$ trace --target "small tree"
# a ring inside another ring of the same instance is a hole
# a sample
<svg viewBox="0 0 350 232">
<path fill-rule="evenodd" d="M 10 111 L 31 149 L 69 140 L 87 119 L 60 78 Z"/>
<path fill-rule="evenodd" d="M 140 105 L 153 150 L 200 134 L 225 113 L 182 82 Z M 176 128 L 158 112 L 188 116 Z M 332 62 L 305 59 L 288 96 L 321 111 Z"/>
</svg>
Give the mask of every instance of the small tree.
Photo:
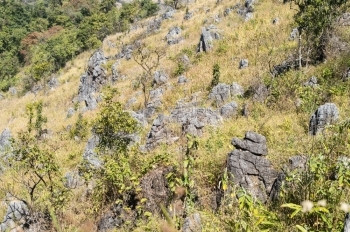
<svg viewBox="0 0 350 232">
<path fill-rule="evenodd" d="M 143 72 L 139 77 L 139 83 L 141 84 L 144 97 L 144 106 L 146 107 L 149 100 L 149 90 L 150 90 L 152 86 L 153 76 L 158 67 L 159 67 L 161 58 L 165 55 L 164 51 L 162 48 L 158 48 L 152 49 L 153 48 L 148 48 L 143 44 L 139 44 L 135 50 L 133 56 L 134 59 L 137 64 L 142 68 Z"/>
<path fill-rule="evenodd" d="M 215 64 L 213 67 L 213 78 L 209 87 L 208 88 L 209 91 L 211 91 L 214 86 L 215 88 L 216 84 L 217 86 L 220 80 L 220 68 L 219 64 Z"/>
</svg>

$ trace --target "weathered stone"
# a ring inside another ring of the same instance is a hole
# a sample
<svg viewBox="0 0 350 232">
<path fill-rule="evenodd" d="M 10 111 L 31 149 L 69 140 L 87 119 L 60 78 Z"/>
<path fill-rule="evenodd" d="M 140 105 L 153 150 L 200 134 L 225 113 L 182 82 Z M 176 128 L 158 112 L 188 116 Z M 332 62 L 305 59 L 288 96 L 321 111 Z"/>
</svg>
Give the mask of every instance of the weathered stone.
<svg viewBox="0 0 350 232">
<path fill-rule="evenodd" d="M 11 132 L 8 128 L 4 130 L 0 135 L 0 153 L 6 152 L 6 151 L 10 149 L 11 145 L 11 141 L 12 135 L 11 137 Z"/>
<path fill-rule="evenodd" d="M 86 73 L 81 76 L 79 89 L 78 94 L 78 102 L 85 102 L 86 107 L 90 110 L 96 108 L 98 101 L 98 97 L 96 96 L 103 85 L 107 83 L 106 71 L 103 66 L 107 60 L 102 51 L 98 50 L 91 56 L 88 63 L 88 67 Z"/>
<path fill-rule="evenodd" d="M 182 228 L 182 232 L 201 232 L 202 230 L 201 222 L 201 218 L 199 213 L 195 213 L 185 218 L 184 223 Z"/>
<path fill-rule="evenodd" d="M 173 18 L 173 17 L 176 12 L 176 10 L 171 7 L 169 7 L 163 15 L 162 13 L 162 18 L 165 19 L 169 19 Z"/>
<path fill-rule="evenodd" d="M 350 232 L 350 213 L 346 213 L 345 217 L 344 224 L 343 232 Z"/>
<path fill-rule="evenodd" d="M 152 20 L 148 23 L 147 29 L 147 33 L 152 33 L 157 31 L 160 30 L 163 19 L 161 18 L 156 18 Z"/>
<path fill-rule="evenodd" d="M 303 86 L 308 86 L 314 88 L 318 86 L 317 82 L 318 83 L 317 77 L 313 76 L 303 84 L 305 85 Z"/>
<path fill-rule="evenodd" d="M 339 17 L 338 21 L 339 25 L 346 26 L 350 26 L 350 12 L 347 12 L 343 14 Z"/>
<path fill-rule="evenodd" d="M 193 16 L 194 15 L 193 12 L 187 11 L 184 17 L 184 20 L 190 20 Z"/>
<path fill-rule="evenodd" d="M 232 11 L 232 9 L 230 8 L 226 8 L 224 11 L 224 17 L 227 17 Z"/>
<path fill-rule="evenodd" d="M 181 37 L 182 31 L 180 27 L 171 27 L 169 31 L 165 38 L 168 44 L 169 45 L 173 45 L 178 43 L 182 41 L 183 39 L 182 35 Z"/>
<path fill-rule="evenodd" d="M 83 155 L 83 160 L 92 168 L 97 169 L 101 167 L 102 166 L 102 162 L 99 158 L 95 150 L 99 143 L 99 138 L 95 135 L 93 135 L 88 141 L 88 142 Z"/>
<path fill-rule="evenodd" d="M 30 213 L 29 209 L 27 205 L 24 201 L 18 200 L 13 200 L 9 202 L 6 214 L 0 226 L 1 231 L 23 231 L 25 225 L 28 224 Z"/>
<path fill-rule="evenodd" d="M 255 1 L 251 0 L 246 0 L 243 6 L 237 5 L 237 12 L 240 16 L 244 18 L 245 21 L 247 21 L 253 18 L 253 14 L 254 10 L 253 5 Z"/>
<path fill-rule="evenodd" d="M 232 142 L 232 145 L 238 149 L 245 151 L 249 151 L 249 152 L 259 156 L 262 155 L 267 155 L 267 150 L 266 139 L 265 137 L 254 132 L 247 132 L 245 138 L 242 140 L 238 138 L 233 138 Z"/>
<path fill-rule="evenodd" d="M 144 114 L 142 113 L 131 111 L 130 114 L 139 124 L 141 126 L 145 127 L 147 124 L 147 120 Z"/>
<path fill-rule="evenodd" d="M 170 143 L 176 140 L 177 138 L 173 136 L 173 134 L 171 130 L 167 127 L 169 121 L 167 117 L 161 114 L 153 121 L 153 123 L 151 129 L 147 136 L 145 148 L 148 150 L 154 149 L 157 146 L 162 143 Z"/>
<path fill-rule="evenodd" d="M 184 75 L 182 75 L 178 77 L 178 84 L 183 84 L 187 83 L 188 80 L 187 79 Z"/>
<path fill-rule="evenodd" d="M 248 59 L 241 59 L 239 63 L 239 69 L 243 69 L 248 67 L 249 65 Z"/>
<path fill-rule="evenodd" d="M 233 85 L 229 85 L 222 83 L 220 83 L 214 87 L 213 88 L 210 93 L 208 98 L 214 101 L 218 104 L 221 104 L 228 100 L 228 99 L 232 97 L 239 96 L 243 95 L 244 92 L 242 87 L 236 83 L 231 84 Z"/>
<path fill-rule="evenodd" d="M 181 56 L 179 59 L 179 63 L 180 61 L 182 65 L 186 68 L 188 68 L 191 64 L 191 62 L 188 56 L 186 55 Z"/>
<path fill-rule="evenodd" d="M 127 212 L 123 207 L 121 204 L 114 204 L 103 214 L 98 222 L 97 229 L 98 232 L 107 232 L 121 227 L 125 222 L 126 221 L 134 221 L 136 218 L 136 212 L 132 210 Z"/>
<path fill-rule="evenodd" d="M 159 85 L 166 84 L 168 81 L 168 76 L 164 71 L 160 70 L 159 70 L 154 73 L 154 77 L 153 84 Z"/>
<path fill-rule="evenodd" d="M 315 135 L 321 132 L 326 126 L 334 123 L 338 120 L 339 116 L 339 112 L 337 106 L 333 103 L 327 103 L 325 104 L 320 106 L 311 117 L 309 125 L 309 132 L 311 135 Z"/>
<path fill-rule="evenodd" d="M 252 97 L 254 101 L 259 102 L 264 102 L 267 98 L 269 96 L 270 92 L 267 86 L 263 83 L 259 83 L 251 87 L 253 96 Z"/>
<path fill-rule="evenodd" d="M 280 20 L 278 17 L 276 19 L 275 17 L 272 21 L 273 24 L 278 24 Z"/>
<path fill-rule="evenodd" d="M 350 67 L 344 72 L 343 79 L 345 81 L 346 81 L 350 80 Z M 0 98 L 1 100 L 1 96 Z"/>
<path fill-rule="evenodd" d="M 233 102 L 226 104 L 220 108 L 220 112 L 221 116 L 225 117 L 226 118 L 232 117 L 233 116 L 237 114 L 238 104 L 236 102 Z"/>
<path fill-rule="evenodd" d="M 66 173 L 65 178 L 65 187 L 69 188 L 70 189 L 74 189 L 83 185 L 84 183 L 83 179 L 81 177 L 77 171 L 74 171 Z"/>
<path fill-rule="evenodd" d="M 197 52 L 209 52 L 213 47 L 213 40 L 217 40 L 221 38 L 220 34 L 218 30 L 214 25 L 210 25 L 210 26 L 206 28 L 202 28 L 202 32 L 200 38 L 199 44 L 198 45 Z"/>
<path fill-rule="evenodd" d="M 294 28 L 294 30 L 293 28 L 290 34 L 290 38 L 288 39 L 293 40 L 294 40 L 298 38 L 299 36 L 299 32 L 298 28 Z"/>
<path fill-rule="evenodd" d="M 120 65 L 119 61 L 115 62 L 112 66 L 112 81 L 115 82 L 121 79 L 121 76 L 118 70 L 118 66 Z"/>
<path fill-rule="evenodd" d="M 130 60 L 132 57 L 134 46 L 135 45 L 124 45 L 122 48 L 122 49 L 116 56 L 117 59 L 121 59 L 123 58 L 127 60 Z"/>
<path fill-rule="evenodd" d="M 59 83 L 58 79 L 56 77 L 52 77 L 48 82 L 48 85 L 50 89 L 54 89 L 58 87 Z"/>
<path fill-rule="evenodd" d="M 16 87 L 10 87 L 9 89 L 9 93 L 12 95 L 16 95 L 17 94 L 17 90 Z"/>
<path fill-rule="evenodd" d="M 73 109 L 72 107 L 68 109 L 67 114 L 67 118 L 69 118 L 73 116 L 75 112 L 74 107 Z"/>
<path fill-rule="evenodd" d="M 144 199 L 145 197 L 147 200 L 145 204 L 145 209 L 150 212 L 154 214 L 160 214 L 161 210 L 160 206 L 162 205 L 166 208 L 171 201 L 172 193 L 168 185 L 167 176 L 173 169 L 170 167 L 160 167 L 155 169 L 154 169 L 147 173 L 142 179 L 140 183 L 142 189 L 141 193 Z"/>
</svg>

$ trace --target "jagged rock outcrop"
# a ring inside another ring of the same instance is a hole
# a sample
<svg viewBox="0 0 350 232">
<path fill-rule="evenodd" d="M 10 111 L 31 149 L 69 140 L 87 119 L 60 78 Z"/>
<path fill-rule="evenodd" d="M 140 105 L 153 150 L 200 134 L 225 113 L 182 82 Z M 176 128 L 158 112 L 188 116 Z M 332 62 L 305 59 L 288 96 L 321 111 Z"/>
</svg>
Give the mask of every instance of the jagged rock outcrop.
<svg viewBox="0 0 350 232">
<path fill-rule="evenodd" d="M 298 38 L 299 36 L 299 32 L 298 28 L 293 28 L 290 34 L 290 35 L 289 39 L 292 40 L 294 40 Z"/>
<path fill-rule="evenodd" d="M 126 44 L 128 45 L 124 45 L 121 50 L 116 56 L 117 59 L 123 59 L 123 58 L 127 60 L 130 60 L 132 57 L 133 52 L 134 48 L 134 45 L 132 44 Z"/>
<path fill-rule="evenodd" d="M 254 10 L 253 6 L 255 2 L 255 0 L 246 0 L 243 6 L 238 5 L 237 8 L 237 12 L 240 16 L 244 18 L 245 21 L 247 21 L 253 18 L 253 14 Z"/>
<path fill-rule="evenodd" d="M 161 27 L 163 20 L 162 18 L 155 18 L 149 22 L 147 26 L 147 32 L 148 34 L 158 31 Z"/>
<path fill-rule="evenodd" d="M 309 125 L 309 134 L 314 135 L 316 135 L 322 131 L 326 126 L 334 123 L 338 120 L 339 116 L 339 111 L 337 107 L 334 103 L 327 103 L 325 104 L 320 106 L 311 117 Z"/>
<path fill-rule="evenodd" d="M 224 118 L 229 118 L 237 114 L 238 109 L 238 105 L 235 101 L 231 102 L 227 104 L 226 104 L 220 108 L 220 112 L 221 116 L 226 117 Z"/>
<path fill-rule="evenodd" d="M 98 169 L 99 168 L 102 166 L 102 162 L 95 151 L 96 148 L 99 144 L 99 140 L 98 136 L 94 135 L 88 140 L 83 156 L 83 160 L 92 168 Z"/>
<path fill-rule="evenodd" d="M 194 15 L 193 12 L 188 11 L 185 13 L 184 20 L 190 20 L 193 16 Z"/>
<path fill-rule="evenodd" d="M 168 76 L 163 70 L 159 70 L 154 73 L 153 85 L 162 85 L 167 83 L 168 81 Z"/>
<path fill-rule="evenodd" d="M 263 83 L 257 83 L 253 85 L 249 88 L 249 91 L 252 96 L 252 99 L 256 102 L 264 102 L 268 97 L 270 93 L 270 91 L 268 87 Z"/>
<path fill-rule="evenodd" d="M 173 45 L 178 43 L 182 41 L 183 39 L 182 35 L 182 31 L 181 28 L 176 26 L 176 27 L 169 28 L 171 29 L 169 31 L 165 38 L 168 44 L 169 45 Z"/>
<path fill-rule="evenodd" d="M 207 125 L 211 125 L 215 126 L 222 122 L 222 118 L 218 112 L 213 110 L 209 108 L 202 108 L 194 107 L 190 105 L 183 104 L 179 104 L 171 113 L 170 118 L 172 122 L 176 123 L 180 123 L 182 126 L 182 132 L 200 136 L 202 133 L 203 128 Z"/>
<path fill-rule="evenodd" d="M 29 209 L 27 205 L 24 201 L 18 200 L 13 200 L 9 202 L 7 209 L 7 211 L 2 222 L 0 226 L 1 231 L 23 231 L 25 227 L 28 228 L 29 226 L 29 221 L 30 213 Z"/>
<path fill-rule="evenodd" d="M 233 139 L 232 143 L 236 149 L 228 154 L 227 165 L 227 169 L 233 176 L 233 181 L 237 184 L 245 189 L 253 196 L 263 202 L 267 201 L 274 182 L 278 175 L 278 174 L 273 168 L 270 162 L 263 155 L 267 154 L 266 138 L 263 136 L 254 132 L 247 132 L 243 140 L 236 138 Z"/>
<path fill-rule="evenodd" d="M 157 109 L 161 107 L 162 105 L 162 98 L 165 91 L 163 88 L 159 87 L 150 91 L 149 95 L 149 99 L 145 109 L 143 111 L 144 116 L 148 119 L 150 118 L 156 113 Z M 161 83 L 160 79 L 158 83 Z"/>
<path fill-rule="evenodd" d="M 177 138 L 178 137 L 175 137 L 173 133 L 167 126 L 169 122 L 169 118 L 161 114 L 153 121 L 153 123 L 151 129 L 147 136 L 145 148 L 148 150 L 154 149 L 156 146 L 162 143 L 170 143 L 174 142 Z"/>
<path fill-rule="evenodd" d="M 201 232 L 202 230 L 201 222 L 201 218 L 199 213 L 195 213 L 185 218 L 184 223 L 182 228 L 182 232 Z"/>
<path fill-rule="evenodd" d="M 317 77 L 313 76 L 308 80 L 302 85 L 306 86 L 314 88 L 318 86 L 318 82 Z"/>
<path fill-rule="evenodd" d="M 168 185 L 167 176 L 173 169 L 172 167 L 159 167 L 148 172 L 141 180 L 140 184 L 142 191 L 141 193 L 143 198 L 146 198 L 147 200 L 145 204 L 145 209 L 150 212 L 154 214 L 159 214 L 161 211 L 160 205 L 167 207 L 171 200 L 172 194 L 171 190 Z"/>
<path fill-rule="evenodd" d="M 79 89 L 78 94 L 78 102 L 84 102 L 87 109 L 91 110 L 97 108 L 98 98 L 98 93 L 102 86 L 107 83 L 106 69 L 103 66 L 107 60 L 102 51 L 98 50 L 91 56 L 88 63 L 88 67 L 85 74 L 81 76 Z"/>
<path fill-rule="evenodd" d="M 101 217 L 98 222 L 97 227 L 97 231 L 100 232 L 107 232 L 120 227 L 127 221 L 134 221 L 136 218 L 136 212 L 132 210 L 126 211 L 121 204 L 113 204 Z"/>
<path fill-rule="evenodd" d="M 350 213 L 346 213 L 345 219 L 344 221 L 344 225 L 343 232 L 350 232 Z"/>
<path fill-rule="evenodd" d="M 58 79 L 55 77 L 54 77 L 50 78 L 50 79 L 47 83 L 50 89 L 52 90 L 58 87 L 59 83 Z"/>
<path fill-rule="evenodd" d="M 121 79 L 121 76 L 118 70 L 118 66 L 121 64 L 118 61 L 116 62 L 112 65 L 112 82 L 115 82 Z"/>
<path fill-rule="evenodd" d="M 164 13 L 162 15 L 162 19 L 169 19 L 173 18 L 173 17 L 176 12 L 177 11 L 173 8 L 171 7 L 168 7 Z"/>
<path fill-rule="evenodd" d="M 248 67 L 249 66 L 249 62 L 248 59 L 241 59 L 239 63 L 239 69 L 243 69 Z"/>
<path fill-rule="evenodd" d="M 70 189 L 74 189 L 79 187 L 83 185 L 84 183 L 83 179 L 82 178 L 79 174 L 78 171 L 72 171 L 65 174 L 65 184 L 64 182 L 65 187 L 69 188 Z"/>
<path fill-rule="evenodd" d="M 223 103 L 232 97 L 238 96 L 242 96 L 244 94 L 244 90 L 243 89 L 239 84 L 235 83 L 234 83 L 230 85 L 222 83 L 220 83 L 214 87 L 213 88 L 210 93 L 209 95 L 209 99 L 214 101 L 219 105 Z"/>
<path fill-rule="evenodd" d="M 197 52 L 209 52 L 213 47 L 213 42 L 214 40 L 218 40 L 222 37 L 221 36 L 218 30 L 215 25 L 210 25 L 210 26 L 206 28 L 202 28 L 202 32 L 200 38 L 199 44 L 198 45 Z"/>
</svg>

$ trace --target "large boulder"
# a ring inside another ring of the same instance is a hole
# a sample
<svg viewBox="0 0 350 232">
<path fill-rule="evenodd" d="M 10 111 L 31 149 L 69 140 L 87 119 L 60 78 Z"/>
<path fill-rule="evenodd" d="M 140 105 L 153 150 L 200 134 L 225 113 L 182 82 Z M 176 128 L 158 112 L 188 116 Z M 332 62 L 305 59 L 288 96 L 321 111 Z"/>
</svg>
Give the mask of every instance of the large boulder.
<svg viewBox="0 0 350 232">
<path fill-rule="evenodd" d="M 234 138 L 232 142 L 236 149 L 228 154 L 227 165 L 228 170 L 233 176 L 233 180 L 236 184 L 245 189 L 254 197 L 263 202 L 267 201 L 274 182 L 278 175 L 278 174 L 273 168 L 270 162 L 262 154 L 267 154 L 266 138 L 263 136 L 254 132 L 247 132 L 245 138 L 241 140 Z"/>
<path fill-rule="evenodd" d="M 226 117 L 224 118 L 229 118 L 237 114 L 238 106 L 238 105 L 235 101 L 231 102 L 227 104 L 226 104 L 220 108 L 220 112 L 221 116 Z"/>
<path fill-rule="evenodd" d="M 107 83 L 107 77 L 105 68 L 102 66 L 106 63 L 107 59 L 101 50 L 98 50 L 91 56 L 88 63 L 88 67 L 85 73 L 81 76 L 79 89 L 78 94 L 78 102 L 85 102 L 86 108 L 90 110 L 97 108 L 98 98 L 98 93 L 102 86 Z"/>
<path fill-rule="evenodd" d="M 30 213 L 29 209 L 27 205 L 24 201 L 18 200 L 13 200 L 9 202 L 7 209 L 7 211 L 2 222 L 0 226 L 1 231 L 23 231 L 24 228 L 29 226 L 28 222 L 29 222 L 30 217 Z"/>
<path fill-rule="evenodd" d="M 221 105 L 232 97 L 238 96 L 242 96 L 244 92 L 243 88 L 239 85 L 237 83 L 233 83 L 232 85 L 230 85 L 222 83 L 217 84 L 219 85 L 214 86 L 209 95 L 209 99 L 214 101 L 217 103 L 215 104 Z"/>
<path fill-rule="evenodd" d="M 169 31 L 165 38 L 168 44 L 169 45 L 173 45 L 178 43 L 182 41 L 183 39 L 182 35 L 182 31 L 181 28 L 176 26 L 176 27 L 169 28 L 171 29 Z"/>
<path fill-rule="evenodd" d="M 200 38 L 199 44 L 198 45 L 197 52 L 209 52 L 213 47 L 213 41 L 221 38 L 220 34 L 217 28 L 213 25 L 210 26 L 206 28 L 202 28 L 202 32 Z"/>
<path fill-rule="evenodd" d="M 337 107 L 334 103 L 327 103 L 325 104 L 320 106 L 311 117 L 310 119 L 309 128 L 309 134 L 314 135 L 315 135 L 321 132 L 326 126 L 334 123 L 338 120 L 339 116 L 339 111 Z"/>
<path fill-rule="evenodd" d="M 145 148 L 148 150 L 154 149 L 156 146 L 162 143 L 170 143 L 176 140 L 178 138 L 174 137 L 172 131 L 168 128 L 169 118 L 161 114 L 153 121 L 153 122 L 151 129 L 147 136 Z"/>
</svg>

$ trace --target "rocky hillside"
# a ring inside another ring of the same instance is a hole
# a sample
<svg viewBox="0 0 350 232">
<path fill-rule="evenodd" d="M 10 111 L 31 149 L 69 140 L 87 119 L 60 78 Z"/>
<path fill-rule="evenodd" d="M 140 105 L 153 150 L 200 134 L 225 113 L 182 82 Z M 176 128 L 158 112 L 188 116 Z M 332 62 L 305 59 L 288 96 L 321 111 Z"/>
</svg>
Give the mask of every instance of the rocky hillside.
<svg viewBox="0 0 350 232">
<path fill-rule="evenodd" d="M 144 1 L 118 1 L 108 5 L 108 17 L 138 14 L 116 33 L 111 29 L 100 38 L 103 42 L 84 46 L 39 79 L 31 78 L 33 68 L 47 61 L 34 59 L 20 67 L 16 75 L 17 81 L 6 82 L 7 87 L 0 93 L 1 219 L 0 231 L 182 231 L 186 232 L 215 231 L 350 231 L 350 136 L 350 15 L 347 0 L 326 10 L 327 16 L 317 13 L 329 26 L 320 30 L 315 25 L 315 38 L 308 34 L 310 26 L 304 27 L 308 14 L 303 18 L 301 1 L 263 0 L 184 0 L 180 1 L 161 1 L 144 11 Z M 108 25 L 91 23 L 86 24 L 102 32 Z M 82 44 L 96 35 L 95 31 L 85 32 Z M 62 51 L 70 42 L 52 51 Z M 77 23 L 80 35 L 85 27 Z M 321 2 L 316 9 L 323 10 Z M 40 53 L 27 50 L 40 57 Z M 44 45 L 50 40 L 42 39 Z"/>
</svg>

